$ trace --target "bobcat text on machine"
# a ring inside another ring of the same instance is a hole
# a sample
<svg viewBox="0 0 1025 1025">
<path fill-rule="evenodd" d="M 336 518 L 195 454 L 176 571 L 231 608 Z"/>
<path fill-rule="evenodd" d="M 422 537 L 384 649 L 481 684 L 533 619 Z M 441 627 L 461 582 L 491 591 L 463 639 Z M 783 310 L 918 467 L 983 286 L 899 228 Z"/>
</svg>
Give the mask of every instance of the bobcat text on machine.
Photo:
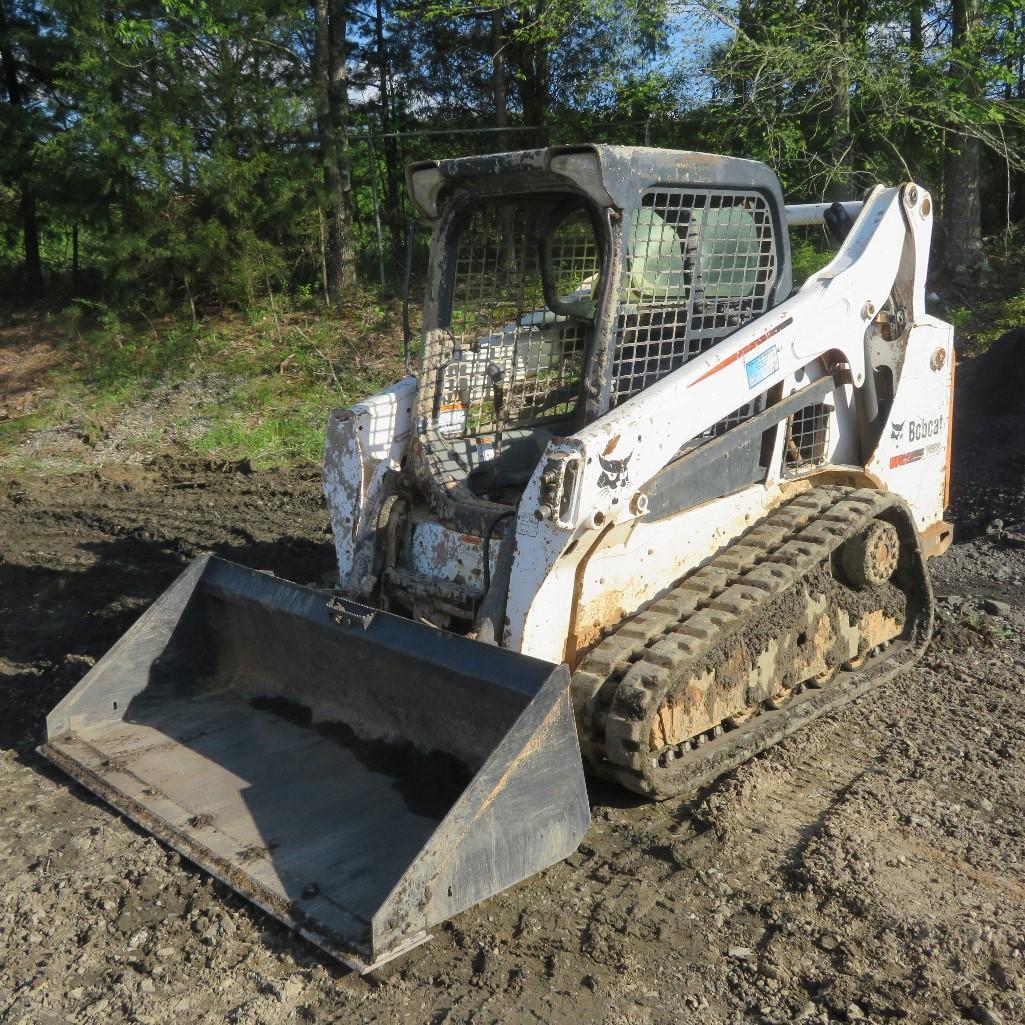
<svg viewBox="0 0 1025 1025">
<path fill-rule="evenodd" d="M 571 854 L 591 821 L 583 769 L 658 799 L 688 793 L 827 711 L 879 684 L 918 656 L 930 638 L 934 604 L 925 560 L 945 550 L 953 364 L 952 328 L 925 313 L 924 293 L 932 220 L 931 196 L 916 184 L 873 188 L 863 203 L 785 206 L 777 176 L 760 162 L 694 153 L 591 145 L 414 164 L 407 173 L 411 200 L 432 231 L 423 325 L 414 371 L 388 389 L 329 417 L 324 476 L 340 575 L 335 594 L 306 588 L 206 556 L 195 561 L 49 716 L 45 754 L 128 816 L 332 954 L 365 972 L 425 940 L 430 927 Z M 788 226 L 826 222 L 840 245 L 834 260 L 793 291 Z"/>
</svg>

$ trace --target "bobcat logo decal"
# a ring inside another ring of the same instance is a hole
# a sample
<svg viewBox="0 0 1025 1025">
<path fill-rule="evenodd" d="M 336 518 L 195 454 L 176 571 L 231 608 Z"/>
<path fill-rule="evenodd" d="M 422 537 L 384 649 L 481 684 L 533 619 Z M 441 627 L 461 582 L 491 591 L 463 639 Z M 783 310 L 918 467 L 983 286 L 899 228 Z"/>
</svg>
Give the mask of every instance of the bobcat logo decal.
<svg viewBox="0 0 1025 1025">
<path fill-rule="evenodd" d="M 898 423 L 894 422 L 891 422 L 891 440 L 897 441 L 902 439 L 904 432 L 905 422 Z"/>
<path fill-rule="evenodd" d="M 632 452 L 622 460 L 612 460 L 598 457 L 602 472 L 597 481 L 599 488 L 611 490 L 616 490 L 628 484 L 628 464 L 632 456 Z"/>
</svg>

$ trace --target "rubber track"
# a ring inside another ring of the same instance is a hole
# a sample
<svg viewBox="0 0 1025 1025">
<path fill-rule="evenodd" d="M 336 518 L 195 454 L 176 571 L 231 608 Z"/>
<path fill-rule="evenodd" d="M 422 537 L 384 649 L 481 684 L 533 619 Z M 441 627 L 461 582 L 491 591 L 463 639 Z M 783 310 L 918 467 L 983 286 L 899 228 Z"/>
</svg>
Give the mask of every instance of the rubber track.
<svg viewBox="0 0 1025 1025">
<path fill-rule="evenodd" d="M 869 489 L 822 487 L 807 491 L 777 509 L 666 594 L 620 626 L 591 650 L 573 674 L 571 688 L 577 713 L 582 753 L 591 770 L 639 793 L 659 799 L 696 789 L 782 739 L 834 706 L 843 704 L 910 665 L 926 647 L 932 628 L 933 604 L 931 587 L 910 509 L 898 496 Z M 863 668 L 843 672 L 822 690 L 806 690 L 778 710 L 762 712 L 744 724 L 696 747 L 668 766 L 653 765 L 649 737 L 652 721 L 664 698 L 676 684 L 709 660 L 717 648 L 754 619 L 770 604 L 809 573 L 827 564 L 833 552 L 883 512 L 897 521 L 902 543 L 901 564 L 910 567 L 915 593 L 908 593 L 909 624 L 883 657 L 867 661 Z"/>
</svg>

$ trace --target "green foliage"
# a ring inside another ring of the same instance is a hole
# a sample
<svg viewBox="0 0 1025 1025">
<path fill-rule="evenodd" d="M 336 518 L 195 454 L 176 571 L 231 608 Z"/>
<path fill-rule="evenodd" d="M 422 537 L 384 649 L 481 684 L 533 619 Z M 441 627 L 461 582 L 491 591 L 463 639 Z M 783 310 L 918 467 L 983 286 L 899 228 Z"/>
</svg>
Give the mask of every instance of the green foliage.
<svg viewBox="0 0 1025 1025">
<path fill-rule="evenodd" d="M 704 61 L 715 83 L 703 133 L 713 148 L 766 160 L 779 171 L 786 187 L 808 197 L 843 193 L 851 197 L 869 185 L 915 178 L 940 194 L 944 152 L 957 148 L 966 137 L 979 140 L 1013 167 L 1025 168 L 1025 114 L 1019 102 L 1024 94 L 1019 69 L 1025 47 L 1025 17 L 1008 13 L 1007 3 L 982 0 L 978 22 L 963 39 L 955 40 L 949 28 L 950 8 L 946 5 L 915 5 L 884 0 L 878 4 L 798 4 L 790 0 L 752 0 L 738 6 L 734 31 L 710 43 L 696 63 Z M 919 49 L 910 30 L 917 13 L 924 35 Z"/>
<path fill-rule="evenodd" d="M 793 239 L 791 250 L 792 255 L 793 281 L 795 286 L 799 286 L 810 276 L 828 264 L 835 254 L 834 251 L 818 247 L 808 239 Z"/>
<path fill-rule="evenodd" d="M 185 395 L 186 417 L 181 424 L 163 424 L 153 436 L 138 439 L 144 449 L 175 441 L 200 454 L 233 460 L 246 458 L 265 466 L 320 459 L 328 410 L 350 404 L 396 379 L 401 374 L 399 311 L 395 304 L 382 305 L 369 296 L 355 296 L 339 315 L 303 310 L 298 303 L 272 295 L 243 313 L 195 326 L 174 318 L 129 320 L 108 306 L 78 303 L 48 319 L 65 357 L 51 382 L 53 395 L 35 415 L 0 424 L 0 453 L 11 453 L 32 429 L 75 422 L 79 434 L 91 441 L 112 431 L 126 413 L 148 405 L 157 419 L 170 417 L 175 395 Z M 207 425 L 197 437 L 193 428 L 198 423 Z"/>
<path fill-rule="evenodd" d="M 983 352 L 1007 332 L 1025 326 L 1025 287 L 1010 296 L 983 301 L 973 310 L 962 309 L 954 310 L 952 322 L 971 342 L 975 352 Z"/>
<path fill-rule="evenodd" d="M 857 193 L 868 185 L 916 178 L 941 199 L 945 159 L 972 138 L 986 150 L 981 189 L 987 227 L 1025 217 L 1025 11 L 1011 0 L 980 0 L 978 23 L 954 37 L 950 4 L 830 4 L 777 0 L 690 4 L 603 0 L 516 0 L 495 10 L 460 0 L 379 0 L 347 7 L 353 237 L 361 280 L 393 291 L 401 277 L 401 250 L 412 212 L 404 198 L 403 165 L 409 161 L 555 143 L 599 141 L 732 153 L 768 161 L 796 200 Z M 27 188 L 35 197 L 50 304 L 86 297 L 132 316 L 184 312 L 190 321 L 207 313 L 257 304 L 271 293 L 315 301 L 321 294 L 325 193 L 316 119 L 313 8 L 306 0 L 138 0 L 118 5 L 99 0 L 1 0 L 24 103 L 0 93 L 0 297 L 25 299 L 22 198 Z M 504 136 L 479 130 L 496 127 L 495 48 L 506 71 L 508 125 Z M 917 10 L 925 30 L 919 46 L 911 29 Z"/>
<path fill-rule="evenodd" d="M 956 332 L 959 332 L 966 327 L 970 320 L 972 313 L 965 305 L 945 310 L 945 317 L 953 326 Z"/>
<path fill-rule="evenodd" d="M 316 281 L 319 174 L 309 140 L 312 132 L 308 77 L 302 54 L 309 43 L 306 7 L 288 2 L 197 3 L 145 0 L 116 11 L 97 0 L 53 0 L 50 34 L 61 41 L 60 59 L 50 61 L 50 89 L 58 98 L 49 127 L 35 126 L 32 149 L 35 186 L 43 216 L 44 257 L 51 274 L 62 273 L 64 287 L 122 307 L 137 306 L 153 314 L 180 307 L 243 304 L 266 292 L 289 287 L 298 274 L 310 285 Z M 0 214 L 7 214 L 7 250 L 0 248 L 0 267 L 17 265 L 17 210 L 6 206 L 0 193 Z M 73 227 L 79 236 L 79 268 L 74 281 L 68 250 Z M 36 33 L 41 39 L 45 26 L 37 20 Z"/>
<path fill-rule="evenodd" d="M 1011 330 L 1025 326 L 1025 288 L 1002 303 L 1000 307 L 996 312 L 995 327 L 1001 334 Z"/>
</svg>

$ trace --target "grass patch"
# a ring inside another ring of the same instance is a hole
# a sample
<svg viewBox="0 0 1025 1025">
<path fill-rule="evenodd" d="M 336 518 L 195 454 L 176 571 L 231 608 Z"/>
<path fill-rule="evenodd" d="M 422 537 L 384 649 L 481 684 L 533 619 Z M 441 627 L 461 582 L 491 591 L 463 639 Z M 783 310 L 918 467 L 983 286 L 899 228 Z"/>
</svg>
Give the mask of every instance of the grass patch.
<svg viewBox="0 0 1025 1025">
<path fill-rule="evenodd" d="M 348 395 L 322 387 L 296 388 L 294 381 L 278 382 L 259 380 L 247 382 L 238 389 L 230 402 L 210 417 L 210 427 L 193 442 L 195 450 L 202 454 L 233 459 L 248 459 L 256 465 L 277 465 L 286 463 L 321 460 L 327 414 L 335 406 L 351 404 L 363 395 L 362 389 Z"/>
<path fill-rule="evenodd" d="M 62 459 L 58 461 L 48 458 L 37 458 L 17 455 L 5 459 L 4 464 L 5 469 L 15 473 L 40 474 L 44 473 L 50 478 L 65 477 L 72 477 L 91 468 L 91 464 L 83 461 Z"/>
<path fill-rule="evenodd" d="M 947 316 L 960 337 L 973 352 L 982 353 L 1007 332 L 1025 326 L 1025 286 L 1008 296 L 979 300 L 970 305 L 963 303 L 948 310 Z"/>
<path fill-rule="evenodd" d="M 975 355 L 983 353 L 1007 332 L 1025 327 L 1025 268 L 1020 255 L 1025 242 L 1025 229 L 1019 228 L 1003 247 L 991 246 L 989 254 L 991 272 L 977 281 L 965 282 L 954 281 L 939 287 L 944 299 L 940 304 L 940 314 L 955 327 L 955 338 L 959 352 Z"/>
<path fill-rule="evenodd" d="M 333 311 L 291 305 L 277 297 L 240 313 L 193 323 L 172 318 L 129 321 L 109 311 L 78 306 L 51 317 L 40 327 L 61 358 L 46 379 L 46 398 L 29 414 L 0 422 L 0 453 L 17 462 L 18 448 L 33 432 L 68 424 L 87 445 L 116 434 L 119 447 L 141 451 L 173 444 L 202 455 L 232 460 L 244 458 L 261 467 L 320 460 L 328 410 L 354 402 L 402 376 L 400 305 L 383 303 L 374 295 L 360 294 Z M 129 430 L 125 425 L 142 409 L 144 425 Z"/>
</svg>

